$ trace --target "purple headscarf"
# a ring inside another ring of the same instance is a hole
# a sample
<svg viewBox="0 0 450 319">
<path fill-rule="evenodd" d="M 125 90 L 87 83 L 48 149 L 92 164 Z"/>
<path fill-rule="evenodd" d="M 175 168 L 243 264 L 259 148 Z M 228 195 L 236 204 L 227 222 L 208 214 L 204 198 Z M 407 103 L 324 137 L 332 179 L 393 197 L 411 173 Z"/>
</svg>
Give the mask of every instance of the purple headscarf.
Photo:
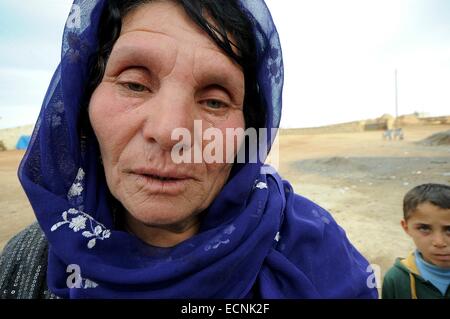
<svg viewBox="0 0 450 319">
<path fill-rule="evenodd" d="M 88 76 L 88 60 L 96 49 L 98 25 L 105 0 L 75 0 L 64 32 L 61 62 L 50 84 L 28 149 L 19 169 L 19 177 L 49 243 L 47 281 L 49 289 L 58 296 L 65 298 L 247 298 L 251 297 L 274 298 L 369 298 L 378 296 L 376 290 L 367 286 L 367 278 L 373 274 L 368 270 L 368 263 L 348 241 L 343 231 L 325 210 L 304 198 L 293 193 L 292 187 L 275 173 L 261 174 L 262 162 L 241 165 L 233 174 L 206 212 L 198 234 L 172 248 L 160 248 L 147 245 L 133 235 L 115 228 L 109 203 L 110 197 L 102 167 L 98 163 L 99 151 L 96 141 L 79 136 L 81 101 Z M 263 0 L 240 0 L 241 7 L 253 25 L 257 44 L 258 86 L 267 108 L 267 128 L 277 128 L 280 122 L 283 79 L 283 64 L 279 38 L 268 9 Z M 74 282 L 70 277 L 73 273 L 79 274 Z M 274 135 L 267 136 L 270 145 Z"/>
</svg>

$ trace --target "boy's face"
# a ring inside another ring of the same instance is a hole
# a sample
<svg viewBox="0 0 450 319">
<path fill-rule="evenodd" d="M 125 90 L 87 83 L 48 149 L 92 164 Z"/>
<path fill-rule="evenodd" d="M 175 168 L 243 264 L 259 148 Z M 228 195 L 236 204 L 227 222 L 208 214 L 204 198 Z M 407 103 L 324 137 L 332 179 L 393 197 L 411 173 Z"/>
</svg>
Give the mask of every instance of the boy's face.
<svg viewBox="0 0 450 319">
<path fill-rule="evenodd" d="M 422 254 L 424 260 L 430 263 L 443 268 L 450 268 L 450 209 L 444 209 L 427 202 L 417 205 L 416 211 L 411 212 L 407 220 L 402 220 L 401 224 L 406 233 L 412 238 L 417 248 Z"/>
</svg>

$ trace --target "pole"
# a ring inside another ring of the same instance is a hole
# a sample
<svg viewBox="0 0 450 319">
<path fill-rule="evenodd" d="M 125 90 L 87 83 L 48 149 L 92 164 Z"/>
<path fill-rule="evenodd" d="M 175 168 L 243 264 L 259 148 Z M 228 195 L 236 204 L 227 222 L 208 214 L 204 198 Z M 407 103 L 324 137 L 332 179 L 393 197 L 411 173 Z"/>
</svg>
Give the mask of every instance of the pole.
<svg viewBox="0 0 450 319">
<path fill-rule="evenodd" d="M 399 118 L 398 117 L 398 78 L 397 69 L 395 69 L 395 119 Z"/>
</svg>

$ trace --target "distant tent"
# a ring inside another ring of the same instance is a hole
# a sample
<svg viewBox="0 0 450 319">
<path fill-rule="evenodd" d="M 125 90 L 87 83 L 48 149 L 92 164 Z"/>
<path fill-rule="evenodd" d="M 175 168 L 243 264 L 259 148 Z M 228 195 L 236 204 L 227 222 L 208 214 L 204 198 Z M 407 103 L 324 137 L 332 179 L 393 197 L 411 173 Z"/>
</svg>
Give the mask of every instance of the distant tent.
<svg viewBox="0 0 450 319">
<path fill-rule="evenodd" d="M 30 141 L 31 137 L 32 136 L 22 135 L 18 140 L 16 144 L 16 149 L 19 150 L 26 150 Z"/>
</svg>

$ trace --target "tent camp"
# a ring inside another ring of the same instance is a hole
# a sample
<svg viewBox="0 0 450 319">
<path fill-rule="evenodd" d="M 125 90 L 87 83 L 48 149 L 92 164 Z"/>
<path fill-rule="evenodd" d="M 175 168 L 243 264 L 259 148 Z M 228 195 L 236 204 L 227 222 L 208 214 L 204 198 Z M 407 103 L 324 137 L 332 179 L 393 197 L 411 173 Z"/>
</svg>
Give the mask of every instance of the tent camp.
<svg viewBox="0 0 450 319">
<path fill-rule="evenodd" d="M 19 150 L 23 150 L 27 149 L 31 137 L 26 135 L 21 135 L 16 144 L 16 149 Z"/>
</svg>

